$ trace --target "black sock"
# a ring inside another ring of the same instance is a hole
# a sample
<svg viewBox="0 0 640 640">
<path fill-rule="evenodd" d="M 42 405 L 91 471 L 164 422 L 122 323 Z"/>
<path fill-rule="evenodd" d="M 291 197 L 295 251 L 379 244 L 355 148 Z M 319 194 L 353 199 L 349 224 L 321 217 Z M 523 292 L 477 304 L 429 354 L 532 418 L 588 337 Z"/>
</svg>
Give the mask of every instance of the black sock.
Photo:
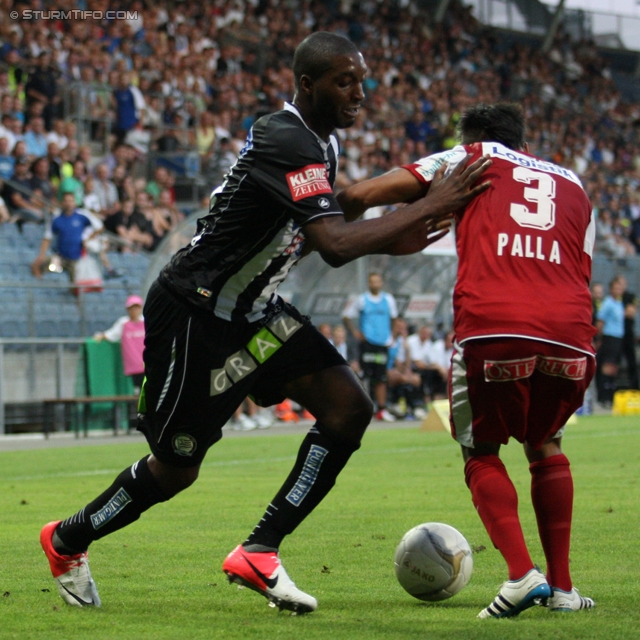
<svg viewBox="0 0 640 640">
<path fill-rule="evenodd" d="M 613 402 L 614 394 L 616 390 L 616 377 L 614 376 L 603 375 L 603 401 L 611 403 Z"/>
<path fill-rule="evenodd" d="M 138 519 L 142 513 L 154 505 L 169 499 L 160 488 L 147 465 L 147 456 L 122 472 L 107 490 L 77 513 L 59 524 L 54 534 L 54 548 L 61 554 L 79 553 L 86 551 L 90 543 L 132 523 Z M 59 541 L 63 545 L 55 545 Z"/>
<path fill-rule="evenodd" d="M 293 468 L 282 487 L 270 504 L 263 517 L 243 545 L 260 545 L 268 548 L 277 549 L 285 535 L 290 534 L 322 500 L 335 484 L 336 477 L 344 467 L 352 454 L 360 445 L 348 440 L 324 436 L 314 426 L 303 441 Z"/>
</svg>

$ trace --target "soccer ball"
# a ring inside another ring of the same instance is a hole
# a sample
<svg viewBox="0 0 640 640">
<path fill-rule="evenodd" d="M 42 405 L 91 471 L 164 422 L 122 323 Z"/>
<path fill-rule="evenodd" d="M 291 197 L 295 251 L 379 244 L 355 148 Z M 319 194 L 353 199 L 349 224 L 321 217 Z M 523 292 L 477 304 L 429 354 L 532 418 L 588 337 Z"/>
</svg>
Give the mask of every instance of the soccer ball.
<svg viewBox="0 0 640 640">
<path fill-rule="evenodd" d="M 472 551 L 467 541 L 459 531 L 449 525 L 440 523 L 424 523 L 413 528 L 405 534 L 396 549 L 394 561 L 396 576 L 402 587 L 412 596 L 422 601 L 437 601 L 449 598 L 463 589 L 469 581 L 473 567 Z"/>
</svg>

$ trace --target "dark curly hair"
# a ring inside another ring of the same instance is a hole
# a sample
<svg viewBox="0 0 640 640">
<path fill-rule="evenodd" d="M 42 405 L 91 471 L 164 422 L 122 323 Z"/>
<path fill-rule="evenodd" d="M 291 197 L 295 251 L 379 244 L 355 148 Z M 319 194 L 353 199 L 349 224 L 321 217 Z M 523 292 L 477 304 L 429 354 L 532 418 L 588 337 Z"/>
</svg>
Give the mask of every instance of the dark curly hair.
<svg viewBox="0 0 640 640">
<path fill-rule="evenodd" d="M 498 142 L 513 150 L 522 150 L 525 145 L 525 123 L 524 114 L 519 104 L 509 103 L 497 103 L 492 105 L 484 104 L 479 104 L 464 111 L 458 124 L 458 133 L 463 144 L 471 144 L 477 142 Z"/>
</svg>

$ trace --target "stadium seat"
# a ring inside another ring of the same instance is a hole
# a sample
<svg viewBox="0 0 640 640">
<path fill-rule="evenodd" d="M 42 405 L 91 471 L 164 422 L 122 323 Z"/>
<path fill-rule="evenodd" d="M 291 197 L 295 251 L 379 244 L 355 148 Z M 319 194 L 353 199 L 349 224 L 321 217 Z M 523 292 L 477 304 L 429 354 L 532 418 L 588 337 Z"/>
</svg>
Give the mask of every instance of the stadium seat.
<svg viewBox="0 0 640 640">
<path fill-rule="evenodd" d="M 11 338 L 28 337 L 28 325 L 26 320 L 22 321 L 10 319 L 0 320 L 0 336 L 4 338 Z"/>
</svg>

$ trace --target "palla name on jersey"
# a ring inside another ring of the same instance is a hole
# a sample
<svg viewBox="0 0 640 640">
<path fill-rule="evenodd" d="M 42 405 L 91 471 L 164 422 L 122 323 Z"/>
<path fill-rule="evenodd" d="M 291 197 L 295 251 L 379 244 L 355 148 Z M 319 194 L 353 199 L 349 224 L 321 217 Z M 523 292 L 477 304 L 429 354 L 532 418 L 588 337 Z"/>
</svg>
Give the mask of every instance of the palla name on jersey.
<svg viewBox="0 0 640 640">
<path fill-rule="evenodd" d="M 531 258 L 546 261 L 557 264 L 561 263 L 560 247 L 558 240 L 553 240 L 550 247 L 545 245 L 543 236 L 522 235 L 518 233 L 512 235 L 505 233 L 499 233 L 497 243 L 497 256 L 509 255 L 515 257 Z"/>
</svg>

